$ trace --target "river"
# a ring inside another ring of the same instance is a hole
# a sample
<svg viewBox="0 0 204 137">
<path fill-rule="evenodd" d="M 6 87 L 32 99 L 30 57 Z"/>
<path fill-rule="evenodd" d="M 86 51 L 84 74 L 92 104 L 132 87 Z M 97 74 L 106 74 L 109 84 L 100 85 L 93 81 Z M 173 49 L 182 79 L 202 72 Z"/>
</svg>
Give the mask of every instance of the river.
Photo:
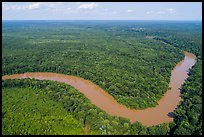
<svg viewBox="0 0 204 137">
<path fill-rule="evenodd" d="M 179 104 L 181 100 L 180 95 L 180 91 L 179 89 L 184 82 L 187 77 L 188 77 L 187 72 L 196 62 L 196 57 L 194 54 L 184 51 L 185 57 L 183 60 L 178 63 L 172 71 L 169 86 L 172 88 L 166 92 L 162 98 L 158 101 L 158 105 L 156 107 L 148 108 L 141 110 L 130 109 L 125 106 L 120 104 L 110 95 L 98 86 L 91 82 L 82 78 L 70 75 L 68 75 L 46 72 L 36 72 L 20 74 L 8 75 L 2 76 L 2 79 L 13 79 L 32 78 L 42 80 L 49 80 L 61 82 L 71 85 L 82 93 L 95 105 L 110 115 L 124 117 L 130 119 L 131 123 L 138 121 L 147 126 L 151 126 L 169 122 L 173 121 L 173 117 L 170 117 L 169 114 L 174 111 Z"/>
</svg>

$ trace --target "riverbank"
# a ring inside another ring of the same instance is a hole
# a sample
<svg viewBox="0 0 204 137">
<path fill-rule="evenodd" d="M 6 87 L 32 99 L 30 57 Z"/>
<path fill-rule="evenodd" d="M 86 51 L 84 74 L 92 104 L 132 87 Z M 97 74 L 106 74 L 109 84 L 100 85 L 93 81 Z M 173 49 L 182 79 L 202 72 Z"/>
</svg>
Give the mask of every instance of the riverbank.
<svg viewBox="0 0 204 137">
<path fill-rule="evenodd" d="M 162 99 L 158 101 L 158 105 L 153 108 L 149 108 L 142 110 L 138 110 L 130 109 L 125 106 L 118 103 L 113 97 L 103 90 L 100 87 L 89 81 L 75 76 L 46 72 L 36 72 L 30 73 L 18 74 L 3 76 L 2 79 L 13 79 L 32 78 L 42 80 L 49 80 L 61 82 L 71 85 L 82 93 L 94 104 L 98 107 L 106 112 L 111 115 L 123 117 L 130 119 L 131 123 L 138 121 L 147 126 L 151 126 L 164 123 L 173 121 L 173 118 L 168 115 L 174 111 L 179 104 L 181 100 L 180 95 L 180 91 L 179 89 L 184 82 L 187 77 L 188 70 L 195 64 L 196 60 L 196 56 L 192 53 L 184 52 L 185 56 L 183 60 L 178 63 L 172 71 L 172 73 L 169 85 L 172 88 L 166 92 Z"/>
</svg>

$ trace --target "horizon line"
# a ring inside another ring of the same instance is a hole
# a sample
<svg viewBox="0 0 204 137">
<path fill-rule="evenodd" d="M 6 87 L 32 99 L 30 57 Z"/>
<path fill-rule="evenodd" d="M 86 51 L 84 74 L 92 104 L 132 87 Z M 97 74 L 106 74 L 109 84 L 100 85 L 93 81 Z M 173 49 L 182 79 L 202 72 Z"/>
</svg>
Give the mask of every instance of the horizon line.
<svg viewBox="0 0 204 137">
<path fill-rule="evenodd" d="M 148 20 L 135 20 L 123 19 L 125 20 L 120 19 L 116 19 L 112 20 L 108 19 L 11 19 L 13 20 L 9 19 L 2 19 L 2 21 L 203 21 L 201 20 L 190 20 L 192 19 L 186 20 L 155 20 L 157 19 L 150 20 L 152 19 Z"/>
</svg>

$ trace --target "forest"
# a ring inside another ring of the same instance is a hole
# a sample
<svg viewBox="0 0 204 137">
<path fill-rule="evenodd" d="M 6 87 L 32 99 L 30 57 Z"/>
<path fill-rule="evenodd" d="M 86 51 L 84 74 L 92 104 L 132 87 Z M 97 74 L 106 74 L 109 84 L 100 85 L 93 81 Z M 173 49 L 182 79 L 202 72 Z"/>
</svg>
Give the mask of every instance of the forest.
<svg viewBox="0 0 204 137">
<path fill-rule="evenodd" d="M 201 22 L 188 22 L 130 21 L 25 21 L 3 21 L 2 36 L 2 75 L 18 74 L 26 72 L 53 72 L 77 76 L 91 81 L 109 93 L 118 102 L 125 105 L 130 108 L 139 109 L 143 109 L 156 106 L 158 101 L 166 93 L 170 79 L 171 71 L 178 62 L 184 58 L 183 50 L 193 53 L 197 56 L 197 63 L 190 71 L 190 76 L 182 87 L 181 92 L 183 100 L 173 114 L 175 118 L 174 122 L 161 124 L 156 126 L 147 127 L 138 122 L 131 124 L 129 120 L 118 117 L 110 116 L 95 106 L 81 93 L 75 89 L 67 85 L 57 82 L 33 80 L 29 79 L 15 80 L 6 80 L 2 81 L 2 96 L 3 100 L 2 113 L 2 122 L 3 120 L 2 134 L 83 134 L 84 120 L 90 125 L 89 134 L 181 134 L 183 135 L 202 134 L 202 62 L 202 37 Z M 33 113 L 34 110 L 40 113 L 35 113 L 31 120 L 43 123 L 44 127 L 36 127 L 36 130 L 30 131 L 30 126 L 36 126 L 37 124 L 30 121 L 18 121 L 26 114 L 30 120 L 29 114 Z M 51 113 L 54 113 L 54 123 L 45 123 Z M 74 123 L 75 126 L 69 126 L 69 132 L 64 128 Z M 26 107 L 29 103 L 33 103 L 27 110 Z M 43 115 L 44 112 L 38 110 L 46 110 L 46 116 Z M 22 114 L 15 115 L 19 110 Z M 13 100 L 8 100 L 8 98 L 16 98 Z M 19 106 L 14 105 L 19 101 Z M 63 120 L 59 126 L 59 120 Z M 50 130 L 41 131 L 46 128 Z M 61 115 L 56 115 L 58 111 Z M 14 120 L 16 124 L 11 124 Z M 42 104 L 47 104 L 46 107 Z M 46 99 L 46 102 L 42 101 Z"/>
<path fill-rule="evenodd" d="M 55 134 L 69 134 L 73 135 L 78 134 L 83 134 L 81 126 L 75 118 L 71 115 L 60 105 L 56 102 L 50 100 L 41 89 L 19 88 L 7 88 L 3 90 L 2 96 L 4 99 L 2 103 L 3 106 L 2 111 L 3 122 L 4 124 L 2 128 L 2 133 L 5 134 L 23 135 L 24 134 L 35 134 L 39 135 L 44 134 L 50 135 Z M 15 93 L 18 92 L 18 94 Z"/>
<path fill-rule="evenodd" d="M 3 52 L 2 75 L 15 74 L 26 72 L 54 72 L 78 76 L 89 80 L 98 85 L 114 97 L 118 102 L 131 108 L 140 109 L 156 106 L 158 101 L 167 90 L 171 71 L 178 61 L 180 61 L 184 56 L 181 51 L 176 49 L 171 46 L 165 46 L 161 43 L 150 40 L 146 40 L 146 38 L 141 38 L 137 31 L 133 33 L 125 26 L 119 27 L 125 31 L 112 30 L 110 34 L 106 27 L 102 28 L 96 24 L 92 29 L 88 25 L 86 26 L 69 25 L 69 21 L 68 23 L 59 22 L 57 28 L 51 23 L 47 25 L 47 24 L 39 22 L 33 24 L 32 22 L 24 23 L 19 22 L 12 24 L 5 24 L 6 34 L 3 29 Z M 121 35 L 120 39 L 115 36 Z"/>
</svg>

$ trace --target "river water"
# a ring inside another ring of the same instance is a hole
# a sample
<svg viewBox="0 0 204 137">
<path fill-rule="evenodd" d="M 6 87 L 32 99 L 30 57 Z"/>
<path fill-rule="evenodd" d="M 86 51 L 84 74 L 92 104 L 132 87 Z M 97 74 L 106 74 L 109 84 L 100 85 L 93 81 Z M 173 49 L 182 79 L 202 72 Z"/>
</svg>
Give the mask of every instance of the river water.
<svg viewBox="0 0 204 137">
<path fill-rule="evenodd" d="M 184 82 L 187 77 L 188 77 L 187 73 L 190 68 L 196 63 L 196 57 L 194 54 L 190 53 L 184 51 L 185 57 L 183 60 L 178 63 L 172 71 L 169 86 L 172 88 L 166 92 L 162 98 L 158 101 L 158 105 L 155 107 L 145 109 L 141 110 L 130 109 L 125 106 L 118 103 L 113 97 L 103 90 L 100 87 L 89 81 L 75 76 L 61 74 L 46 72 L 34 72 L 30 73 L 18 74 L 2 76 L 2 79 L 16 79 L 29 78 L 33 78 L 41 80 L 49 80 L 61 82 L 71 85 L 82 93 L 95 105 L 110 115 L 124 117 L 130 119 L 131 123 L 138 121 L 147 126 L 151 126 L 155 125 L 170 122 L 174 119 L 168 115 L 174 111 L 179 104 L 181 100 L 180 95 L 180 91 L 179 89 Z"/>
</svg>

